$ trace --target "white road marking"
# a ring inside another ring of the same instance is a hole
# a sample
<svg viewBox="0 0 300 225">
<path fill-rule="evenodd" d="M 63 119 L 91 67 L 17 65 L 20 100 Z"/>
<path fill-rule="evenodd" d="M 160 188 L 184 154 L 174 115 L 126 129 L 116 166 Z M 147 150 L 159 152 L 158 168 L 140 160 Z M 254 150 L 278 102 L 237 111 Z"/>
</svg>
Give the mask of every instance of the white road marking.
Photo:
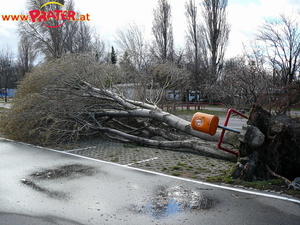
<svg viewBox="0 0 300 225">
<path fill-rule="evenodd" d="M 98 146 L 92 146 L 90 147 L 86 147 L 84 148 L 72 149 L 64 152 L 71 152 L 78 151 L 85 150 L 93 148 L 96 148 Z"/>
<path fill-rule="evenodd" d="M 151 158 L 144 160 L 139 161 L 132 163 L 130 163 L 124 166 L 130 166 L 136 164 L 138 164 L 150 161 L 157 159 L 159 158 L 157 157 L 153 157 L 155 158 Z"/>
</svg>

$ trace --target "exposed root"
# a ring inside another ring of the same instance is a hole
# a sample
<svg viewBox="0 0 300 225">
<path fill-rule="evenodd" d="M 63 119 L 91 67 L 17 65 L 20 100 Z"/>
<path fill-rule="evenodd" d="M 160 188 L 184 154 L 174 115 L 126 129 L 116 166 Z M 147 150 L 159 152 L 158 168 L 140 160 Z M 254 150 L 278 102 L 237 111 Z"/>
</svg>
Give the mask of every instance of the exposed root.
<svg viewBox="0 0 300 225">
<path fill-rule="evenodd" d="M 277 174 L 273 171 L 270 169 L 268 165 L 265 165 L 266 168 L 269 173 L 273 176 L 278 178 L 282 180 L 287 184 L 290 185 L 292 182 L 288 179 L 282 176 Z"/>
</svg>

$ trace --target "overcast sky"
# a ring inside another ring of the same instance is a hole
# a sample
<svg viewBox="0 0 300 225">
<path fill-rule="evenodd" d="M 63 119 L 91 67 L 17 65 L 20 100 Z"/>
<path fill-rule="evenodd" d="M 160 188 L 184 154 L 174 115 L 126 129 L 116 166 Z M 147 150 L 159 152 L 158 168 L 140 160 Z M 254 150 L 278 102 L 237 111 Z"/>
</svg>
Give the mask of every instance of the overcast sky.
<svg viewBox="0 0 300 225">
<path fill-rule="evenodd" d="M 146 34 L 151 35 L 151 31 L 153 16 L 153 10 L 157 5 L 157 0 L 74 0 L 75 4 L 76 10 L 83 14 L 89 13 L 92 25 L 109 46 L 114 45 L 114 38 L 116 29 L 121 28 L 134 21 L 135 23 L 144 27 Z M 231 25 L 231 30 L 229 44 L 226 56 L 231 57 L 235 56 L 241 53 L 242 43 L 246 43 L 253 38 L 253 34 L 257 31 L 258 26 L 261 25 L 265 18 L 276 16 L 283 11 L 288 12 L 300 9 L 300 0 L 228 0 L 228 21 Z M 169 0 L 172 9 L 174 40 L 176 46 L 184 47 L 185 30 L 186 22 L 184 5 L 187 0 Z M 0 17 L 0 50 L 8 46 L 12 48 L 15 53 L 17 52 L 17 46 L 18 38 L 16 32 L 16 28 L 17 22 L 12 22 L 2 21 L 2 17 Z M 0 15 L 13 15 L 28 11 L 25 6 L 26 0 L 14 0 L 1 2 Z M 199 3 L 202 0 L 194 0 Z"/>
</svg>

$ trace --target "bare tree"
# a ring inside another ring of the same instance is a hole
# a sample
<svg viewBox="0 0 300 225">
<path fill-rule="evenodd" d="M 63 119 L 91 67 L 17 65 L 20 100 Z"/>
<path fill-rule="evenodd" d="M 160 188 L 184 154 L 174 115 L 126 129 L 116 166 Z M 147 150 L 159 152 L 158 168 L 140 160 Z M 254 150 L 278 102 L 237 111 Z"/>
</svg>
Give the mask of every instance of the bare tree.
<svg viewBox="0 0 300 225">
<path fill-rule="evenodd" d="M 117 32 L 116 40 L 123 53 L 122 68 L 126 68 L 127 78 L 126 80 L 131 82 L 139 93 L 141 100 L 146 101 L 147 97 L 149 100 L 149 96 L 147 94 L 147 89 L 153 89 L 153 78 L 149 72 L 151 64 L 149 49 L 149 45 L 146 39 L 145 34 L 143 27 L 139 26 L 135 23 L 131 23 L 121 29 L 118 29 Z"/>
<path fill-rule="evenodd" d="M 173 32 L 171 12 L 171 6 L 168 1 L 169 0 L 158 0 L 158 4 L 157 8 L 153 10 L 153 15 L 154 15 L 152 31 L 153 34 L 155 39 L 152 50 L 155 57 L 163 62 L 169 61 L 173 61 L 174 48 L 173 47 Z"/>
<path fill-rule="evenodd" d="M 95 55 L 95 58 L 97 62 L 105 62 L 105 59 L 107 55 L 106 46 L 104 42 L 101 38 L 100 35 L 94 35 L 92 36 L 91 47 L 91 53 Z"/>
<path fill-rule="evenodd" d="M 245 55 L 243 56 L 234 58 L 227 61 L 224 66 L 224 74 L 219 81 L 219 85 L 222 87 L 219 94 L 222 96 L 223 100 L 222 100 L 228 107 L 232 107 L 240 109 L 250 108 L 253 103 L 257 103 L 259 99 L 262 95 L 268 95 L 270 90 L 273 90 L 274 88 L 272 84 L 272 77 L 270 71 L 267 70 L 262 62 L 257 58 L 249 57 L 249 55 Z M 265 106 L 269 103 L 264 102 Z"/>
<path fill-rule="evenodd" d="M 19 73 L 20 77 L 24 77 L 25 73 L 29 72 L 32 69 L 35 58 L 36 59 L 38 51 L 35 49 L 30 40 L 23 36 L 21 36 L 19 41 L 18 52 L 18 65 Z"/>
<path fill-rule="evenodd" d="M 187 51 L 187 55 L 190 56 L 190 60 L 192 75 L 193 80 L 199 85 L 199 69 L 200 64 L 199 60 L 200 54 L 200 42 L 201 38 L 200 33 L 200 27 L 197 8 L 194 0 L 189 0 L 185 5 L 186 10 L 187 26 L 187 32 L 186 39 L 187 43 L 186 45 Z"/>
<path fill-rule="evenodd" d="M 278 18 L 266 20 L 264 24 L 260 27 L 259 32 L 257 35 L 257 38 L 265 43 L 266 56 L 274 69 L 275 74 L 280 77 L 283 85 L 289 85 L 296 77 L 297 72 L 299 72 L 300 62 L 299 64 L 300 56 L 300 25 L 298 17 L 293 15 L 287 15 L 281 14 Z"/>
<path fill-rule="evenodd" d="M 171 62 L 167 62 L 154 64 L 151 60 L 147 41 L 142 27 L 132 23 L 117 31 L 117 42 L 124 53 L 123 58 L 120 63 L 121 68 L 125 70 L 126 75 L 124 81 L 132 81 L 131 85 L 134 85 L 141 98 L 139 100 L 150 102 L 156 104 L 164 99 L 165 91 L 169 88 L 175 91 L 182 90 L 186 85 L 186 81 L 182 81 L 187 78 L 188 71 L 183 68 L 179 68 L 180 61 L 180 54 L 178 57 L 177 65 Z"/>
<path fill-rule="evenodd" d="M 173 101 L 177 101 L 176 100 L 178 97 L 181 102 L 182 95 L 188 87 L 190 74 L 189 73 L 184 67 L 181 68 L 173 62 L 167 62 L 165 63 L 157 64 L 151 68 L 151 75 L 152 73 L 154 79 L 154 83 L 159 84 L 158 94 L 157 95 L 157 100 L 154 102 L 161 102 L 161 100 L 166 100 L 166 91 L 172 92 L 173 96 Z"/>
<path fill-rule="evenodd" d="M 187 67 L 190 72 L 191 70 L 191 75 L 190 80 L 191 80 L 189 89 L 203 94 L 205 89 L 205 82 L 207 78 L 209 64 L 208 61 L 208 49 L 207 49 L 205 39 L 202 32 L 203 30 L 203 26 L 200 21 L 198 10 L 196 5 L 195 0 L 190 0 L 185 3 L 186 13 L 185 11 L 187 22 L 186 49 L 186 53 Z M 199 103 L 200 97 L 199 99 L 197 94 L 195 100 Z"/>
<path fill-rule="evenodd" d="M 7 46 L 7 48 L 1 51 L 0 54 L 0 88 L 2 89 L 1 92 L 4 93 L 6 103 L 7 101 L 7 94 L 8 88 L 14 88 L 16 87 L 16 83 L 18 79 L 17 68 L 17 66 L 14 60 L 14 56 L 11 50 Z"/>
<path fill-rule="evenodd" d="M 91 35 L 91 29 L 87 23 L 83 21 L 76 21 L 64 20 L 64 25 L 54 28 L 45 27 L 42 22 L 37 22 L 25 21 L 19 22 L 18 27 L 18 32 L 20 36 L 29 39 L 34 47 L 41 53 L 47 57 L 54 58 L 58 58 L 64 53 L 86 53 L 90 49 Z M 48 1 L 42 0 L 29 0 L 27 7 L 30 10 L 35 10 L 40 9 L 40 7 Z M 74 11 L 74 5 L 73 0 L 64 1 L 64 0 L 57 1 L 64 5 L 67 10 Z M 56 4 L 48 4 L 42 8 L 47 11 L 54 10 L 61 10 L 61 6 Z M 43 23 L 47 23 L 47 25 L 55 26 L 59 25 L 62 21 L 57 20 L 53 18 Z"/>
<path fill-rule="evenodd" d="M 227 21 L 227 12 L 226 7 L 227 9 L 228 0 L 203 0 L 202 11 L 204 22 L 201 32 L 205 40 L 205 44 L 203 47 L 208 49 L 207 62 L 209 62 L 208 80 L 210 84 L 215 83 L 223 67 L 224 61 L 224 56 L 228 42 L 228 38 L 230 30 L 230 26 Z"/>
<path fill-rule="evenodd" d="M 129 59 L 130 57 L 131 62 L 134 67 L 136 72 L 138 72 L 147 71 L 147 70 L 149 66 L 149 46 L 145 36 L 145 32 L 143 28 L 135 23 L 131 23 L 121 29 L 118 29 L 116 33 L 116 40 L 123 53 L 127 52 Z"/>
</svg>

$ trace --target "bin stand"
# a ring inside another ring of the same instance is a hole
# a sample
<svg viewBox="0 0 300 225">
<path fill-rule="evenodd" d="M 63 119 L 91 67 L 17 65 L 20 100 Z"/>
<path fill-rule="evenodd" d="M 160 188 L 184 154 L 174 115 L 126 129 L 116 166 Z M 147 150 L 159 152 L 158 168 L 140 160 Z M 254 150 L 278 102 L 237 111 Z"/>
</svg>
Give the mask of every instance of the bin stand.
<svg viewBox="0 0 300 225">
<path fill-rule="evenodd" d="M 228 149 L 224 147 L 222 147 L 222 143 L 225 133 L 226 130 L 229 130 L 238 133 L 240 133 L 240 131 L 233 129 L 227 127 L 230 116 L 232 112 L 237 114 L 237 115 L 241 116 L 246 119 L 248 119 L 249 118 L 245 115 L 241 113 L 236 110 L 231 108 L 231 109 L 228 110 L 224 123 L 224 126 L 221 126 L 219 125 L 220 128 L 222 128 L 222 130 L 218 143 L 218 148 L 229 153 L 233 154 L 237 157 L 239 156 L 239 152 Z"/>
</svg>

